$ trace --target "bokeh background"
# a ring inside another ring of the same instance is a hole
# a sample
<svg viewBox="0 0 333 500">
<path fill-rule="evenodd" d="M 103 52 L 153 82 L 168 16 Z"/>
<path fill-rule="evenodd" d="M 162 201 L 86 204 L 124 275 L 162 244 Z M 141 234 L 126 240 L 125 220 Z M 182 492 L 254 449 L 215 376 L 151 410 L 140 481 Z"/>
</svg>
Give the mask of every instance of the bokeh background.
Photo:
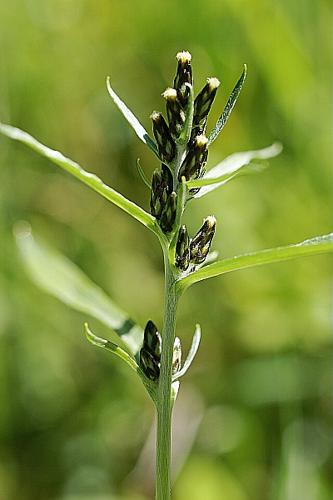
<svg viewBox="0 0 333 500">
<path fill-rule="evenodd" d="M 157 165 L 154 157 L 136 137 L 106 94 L 105 75 L 111 75 L 114 88 L 150 130 L 149 113 L 164 106 L 160 94 L 173 80 L 177 50 L 191 50 L 197 91 L 209 76 L 217 76 L 222 82 L 211 119 L 214 123 L 246 61 L 249 70 L 246 85 L 227 127 L 211 149 L 208 166 L 234 151 L 260 148 L 280 139 L 285 151 L 259 176 L 243 177 L 191 205 L 187 218 L 191 231 L 195 231 L 204 215 L 215 214 L 219 224 L 214 246 L 223 257 L 300 240 L 332 230 L 331 121 L 331 1 L 309 0 L 158 0 L 14 0 L 0 2 L 0 119 L 30 131 L 37 138 L 71 157 L 148 210 L 149 193 L 136 172 L 137 157 L 149 176 Z M 0 307 L 0 500 L 144 500 L 152 497 L 149 435 L 153 421 L 153 409 L 138 381 L 118 360 L 86 343 L 82 326 L 87 316 L 73 311 L 35 287 L 27 275 L 18 254 L 11 229 L 18 220 L 30 221 L 35 234 L 68 256 L 143 326 L 149 317 L 158 325 L 162 324 L 163 279 L 160 250 L 154 236 L 115 207 L 31 151 L 2 137 L 0 141 L 0 230 L 1 234 Z M 187 348 L 197 320 L 202 325 L 203 337 L 199 353 L 181 388 L 177 409 L 177 449 L 174 500 L 325 500 L 332 497 L 332 405 L 331 258 L 321 256 L 231 274 L 196 285 L 183 297 L 179 313 L 178 334 Z M 108 337 L 107 328 L 91 319 L 95 333 Z"/>
</svg>

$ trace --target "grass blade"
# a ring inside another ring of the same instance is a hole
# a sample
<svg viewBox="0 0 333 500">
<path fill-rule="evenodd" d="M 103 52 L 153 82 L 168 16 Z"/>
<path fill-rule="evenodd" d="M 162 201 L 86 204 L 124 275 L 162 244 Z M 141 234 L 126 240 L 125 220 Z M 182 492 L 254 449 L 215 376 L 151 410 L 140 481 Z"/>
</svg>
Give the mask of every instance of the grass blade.
<svg viewBox="0 0 333 500">
<path fill-rule="evenodd" d="M 225 259 L 219 261 L 211 264 L 196 271 L 179 281 L 179 289 L 184 290 L 193 284 L 199 281 L 224 274 L 229 272 L 277 262 L 285 261 L 291 259 L 311 255 L 327 253 L 333 251 L 333 233 L 316 237 L 304 241 L 300 243 L 269 249 Z"/>
<path fill-rule="evenodd" d="M 124 312 L 94 283 L 73 263 L 64 256 L 34 239 L 28 224 L 22 223 L 15 228 L 16 240 L 24 265 L 35 284 L 48 293 L 74 309 L 86 313 L 95 318 L 114 331 L 134 356 L 141 347 L 143 337 L 143 330 Z"/>
<path fill-rule="evenodd" d="M 93 174 L 84 170 L 82 167 L 75 162 L 67 158 L 61 153 L 50 148 L 42 144 L 29 134 L 15 127 L 0 123 L 0 132 L 10 138 L 18 141 L 26 145 L 41 155 L 45 157 L 78 179 L 89 187 L 136 219 L 159 236 L 160 232 L 159 228 L 154 218 L 147 212 L 112 188 L 105 184 L 100 178 Z"/>
<path fill-rule="evenodd" d="M 218 136 L 223 129 L 226 124 L 233 109 L 236 103 L 238 98 L 247 75 L 247 67 L 244 63 L 244 69 L 232 92 L 222 113 L 215 126 L 210 134 L 208 138 L 208 145 L 212 144 Z"/>
</svg>

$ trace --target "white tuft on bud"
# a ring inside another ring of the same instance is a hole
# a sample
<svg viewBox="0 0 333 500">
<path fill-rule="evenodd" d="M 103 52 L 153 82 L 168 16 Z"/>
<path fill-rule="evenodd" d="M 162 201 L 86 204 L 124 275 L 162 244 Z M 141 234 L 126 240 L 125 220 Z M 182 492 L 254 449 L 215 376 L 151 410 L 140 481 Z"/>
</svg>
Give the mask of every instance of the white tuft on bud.
<svg viewBox="0 0 333 500">
<path fill-rule="evenodd" d="M 206 217 L 203 221 L 206 225 L 207 223 L 208 228 L 213 228 L 216 224 L 216 218 L 213 216 L 210 216 Z"/>
<path fill-rule="evenodd" d="M 177 93 L 176 89 L 172 88 L 167 88 L 162 94 L 163 97 L 167 100 L 173 100 L 173 101 L 177 99 Z"/>
<path fill-rule="evenodd" d="M 160 119 L 160 115 L 161 116 L 159 112 L 155 111 L 153 111 L 151 115 L 150 116 L 150 117 L 152 121 L 156 121 Z"/>
<path fill-rule="evenodd" d="M 176 58 L 178 61 L 184 63 L 191 62 L 192 57 L 190 53 L 187 51 L 182 51 L 177 53 Z"/>
<path fill-rule="evenodd" d="M 197 147 L 201 148 L 205 146 L 208 142 L 208 138 L 203 134 L 199 134 L 201 135 L 196 136 L 195 141 Z"/>
<path fill-rule="evenodd" d="M 212 91 L 218 88 L 219 87 L 221 82 L 215 77 L 211 77 L 207 78 L 207 84 L 208 84 L 211 91 Z"/>
</svg>

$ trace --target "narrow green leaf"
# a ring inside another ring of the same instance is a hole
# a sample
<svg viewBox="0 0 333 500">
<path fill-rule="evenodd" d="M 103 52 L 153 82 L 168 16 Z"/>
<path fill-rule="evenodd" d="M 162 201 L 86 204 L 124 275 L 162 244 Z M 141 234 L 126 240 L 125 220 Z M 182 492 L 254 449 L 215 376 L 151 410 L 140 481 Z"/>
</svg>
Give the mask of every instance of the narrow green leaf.
<svg viewBox="0 0 333 500">
<path fill-rule="evenodd" d="M 141 347 L 143 339 L 143 330 L 124 312 L 95 284 L 73 263 L 61 254 L 37 241 L 33 237 L 29 225 L 25 223 L 19 223 L 15 229 L 16 241 L 25 266 L 32 279 L 38 286 L 64 303 L 76 310 L 86 313 L 100 321 L 115 332 L 134 356 Z"/>
<path fill-rule="evenodd" d="M 189 189 L 201 187 L 199 192 L 195 194 L 196 198 L 202 197 L 212 191 L 225 184 L 237 176 L 252 173 L 261 172 L 267 165 L 260 163 L 261 162 L 278 155 L 282 150 L 282 145 L 279 143 L 275 143 L 270 146 L 259 150 L 234 153 L 226 158 L 221 162 L 207 172 L 203 178 L 197 180 L 189 181 L 187 183 Z"/>
<path fill-rule="evenodd" d="M 118 345 L 108 340 L 103 339 L 93 334 L 89 327 L 87 323 L 84 324 L 86 336 L 89 342 L 99 347 L 104 348 L 117 356 L 121 359 L 126 362 L 129 367 L 136 372 L 138 371 L 139 367 L 134 357 L 131 356 Z"/>
<path fill-rule="evenodd" d="M 195 330 L 195 332 L 193 336 L 192 344 L 187 357 L 184 363 L 182 368 L 173 376 L 173 380 L 176 380 L 185 375 L 191 365 L 198 350 L 200 342 L 201 336 L 201 329 L 199 324 L 197 324 Z"/>
<path fill-rule="evenodd" d="M 244 69 L 231 94 L 221 115 L 212 131 L 209 136 L 208 141 L 208 145 L 214 142 L 226 124 L 233 109 L 236 103 L 238 98 L 247 75 L 247 67 L 244 63 Z"/>
<path fill-rule="evenodd" d="M 262 265 L 272 263 L 284 261 L 298 257 L 333 252 L 333 232 L 326 235 L 315 237 L 296 244 L 265 250 L 224 259 L 206 266 L 179 280 L 179 286 L 180 290 L 184 290 L 193 284 L 199 281 L 224 274 L 230 272 Z"/>
<path fill-rule="evenodd" d="M 107 89 L 110 96 L 115 104 L 121 112 L 125 118 L 132 127 L 141 141 L 145 143 L 156 155 L 159 158 L 158 148 L 154 141 L 149 135 L 145 129 L 129 108 L 125 104 L 118 96 L 112 88 L 111 86 L 110 77 L 107 77 Z"/>
<path fill-rule="evenodd" d="M 142 168 L 140 163 L 140 159 L 138 157 L 137 162 L 137 168 L 140 176 L 145 185 L 150 189 L 151 189 L 151 183 L 149 183 L 149 182 L 145 174 L 145 173 Z"/>
<path fill-rule="evenodd" d="M 108 340 L 99 337 L 94 334 L 90 329 L 87 323 L 84 324 L 86 336 L 89 342 L 96 346 L 103 348 L 111 352 L 117 356 L 121 359 L 139 376 L 147 391 L 151 397 L 156 405 L 157 399 L 157 384 L 147 378 L 134 357 L 129 354 L 116 344 Z"/>
<path fill-rule="evenodd" d="M 0 132 L 12 139 L 21 142 L 48 159 L 71 174 L 89 187 L 120 208 L 140 222 L 159 236 L 161 232 L 155 220 L 151 215 L 131 201 L 126 198 L 112 188 L 102 182 L 102 180 L 95 175 L 86 171 L 75 162 L 67 158 L 60 152 L 53 150 L 39 142 L 29 134 L 17 128 L 0 123 Z"/>
</svg>

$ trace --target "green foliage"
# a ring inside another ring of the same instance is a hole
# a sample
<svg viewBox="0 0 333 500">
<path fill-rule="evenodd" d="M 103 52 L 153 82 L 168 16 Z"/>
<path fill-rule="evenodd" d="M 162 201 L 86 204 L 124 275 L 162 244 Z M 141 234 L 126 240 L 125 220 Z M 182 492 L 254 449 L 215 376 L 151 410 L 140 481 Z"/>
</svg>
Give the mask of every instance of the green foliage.
<svg viewBox="0 0 333 500">
<path fill-rule="evenodd" d="M 158 229 L 153 218 L 141 208 L 104 183 L 97 176 L 86 171 L 75 162 L 67 158 L 61 153 L 43 145 L 29 134 L 11 126 L 0 123 L 0 132 L 14 140 L 21 142 L 37 152 L 68 172 L 112 203 L 113 203 L 132 216 L 147 227 L 158 234 Z"/>
<path fill-rule="evenodd" d="M 216 122 L 244 60 L 251 69 L 236 108 L 218 140 L 213 143 L 207 170 L 235 151 L 261 147 L 279 138 L 284 146 L 284 155 L 271 162 L 271 169 L 258 177 L 241 178 L 188 205 L 185 216 L 190 235 L 200 226 L 203 213 L 214 213 L 218 221 L 214 246 L 223 258 L 296 241 L 331 231 L 331 160 L 330 65 L 331 5 L 327 2 L 280 2 L 257 0 L 250 4 L 236 2 L 172 3 L 140 2 L 62 2 L 3 2 L 0 6 L 1 39 L 3 48 L 0 84 L 0 121 L 15 124 L 92 169 L 102 180 L 148 211 L 148 196 L 134 165 L 139 156 L 149 179 L 157 160 L 135 137 L 109 99 L 103 84 L 106 74 L 112 74 L 112 83 L 149 131 L 148 113 L 157 106 L 159 95 L 173 69 L 170 57 L 179 47 L 181 32 L 183 43 L 194 53 L 195 87 L 199 91 L 207 75 L 218 75 L 222 82 L 208 129 Z M 80 326 L 88 317 L 87 313 L 76 313 L 39 291 L 26 276 L 11 236 L 14 222 L 23 218 L 30 221 L 35 233 L 68 256 L 142 325 L 154 310 L 161 325 L 162 283 L 157 240 L 105 201 L 22 148 L 0 137 L 0 233 L 1 241 L 0 298 L 0 473 L 1 493 L 7 500 L 81 499 L 151 499 L 151 465 L 143 462 L 129 475 L 145 441 L 153 409 L 127 366 L 86 343 Z M 183 464 L 185 449 L 192 451 L 173 488 L 175 500 L 191 496 L 220 499 L 221 490 L 231 500 L 267 497 L 288 500 L 314 493 L 316 500 L 329 500 L 332 484 L 330 439 L 331 317 L 331 258 L 320 256 L 230 274 L 192 288 L 182 298 L 177 327 L 186 353 L 194 320 L 200 322 L 204 333 L 198 356 L 187 375 L 176 406 L 180 435 L 186 438 L 194 421 L 201 421 L 193 445 L 187 443 L 179 453 L 180 438 L 175 444 L 176 464 Z M 114 339 L 109 327 L 91 320 L 91 327 L 101 337 Z M 201 403 L 195 387 L 205 396 Z"/>
<path fill-rule="evenodd" d="M 226 124 L 236 103 L 238 98 L 241 91 L 247 75 L 247 67 L 245 64 L 243 71 L 232 92 L 222 113 L 213 129 L 210 134 L 208 138 L 209 144 L 213 143 L 221 132 Z"/>
<path fill-rule="evenodd" d="M 179 281 L 179 287 L 184 290 L 189 286 L 199 281 L 233 271 L 250 268 L 256 266 L 278 262 L 300 257 L 325 253 L 333 251 L 333 233 L 310 239 L 300 243 L 275 248 L 238 256 L 215 262 L 198 270 Z"/>
<path fill-rule="evenodd" d="M 28 225 L 24 224 L 16 227 L 16 240 L 25 266 L 34 282 L 45 291 L 54 296 L 70 307 L 85 313 L 97 319 L 115 332 L 134 356 L 139 352 L 143 338 L 143 330 L 125 313 L 94 283 L 73 263 L 54 250 L 35 240 Z"/>
<path fill-rule="evenodd" d="M 262 171 L 265 166 L 262 161 L 276 156 L 281 152 L 282 148 L 280 144 L 275 144 L 261 150 L 235 153 L 224 159 L 217 165 L 208 171 L 201 179 L 189 181 L 187 184 L 189 188 L 202 188 L 195 195 L 196 199 L 204 195 L 225 184 L 236 177 L 240 175 L 255 173 Z"/>
<path fill-rule="evenodd" d="M 158 150 L 156 144 L 138 120 L 134 115 L 124 103 L 117 95 L 111 87 L 110 79 L 108 76 L 107 81 L 107 88 L 110 96 L 115 104 L 121 112 L 125 118 L 134 130 L 139 138 L 159 157 Z"/>
<path fill-rule="evenodd" d="M 70 305 L 107 322 L 130 349 L 129 354 L 117 344 L 94 335 L 85 323 L 86 338 L 93 344 L 110 351 L 121 359 L 138 374 L 156 406 L 157 418 L 156 445 L 156 500 L 168 500 L 171 496 L 171 439 L 172 409 L 178 393 L 179 385 L 178 378 L 186 373 L 198 349 L 200 340 L 200 327 L 197 326 L 189 354 L 183 367 L 181 363 L 182 352 L 180 339 L 175 337 L 177 304 L 181 293 L 193 283 L 231 271 L 289 259 L 301 256 L 333 251 L 333 234 L 313 238 L 298 244 L 275 248 L 220 261 L 204 266 L 216 228 L 216 218 L 208 216 L 192 240 L 186 239 L 190 257 L 186 265 L 179 266 L 178 262 L 183 258 L 182 245 L 175 245 L 175 239 L 179 237 L 182 226 L 182 216 L 190 194 L 198 195 L 201 187 L 219 187 L 236 175 L 254 159 L 267 159 L 279 153 L 281 149 L 277 144 L 263 150 L 234 154 L 216 167 L 209 178 L 203 178 L 208 154 L 208 147 L 222 130 L 234 106 L 246 76 L 246 67 L 209 139 L 205 137 L 208 114 L 220 83 L 216 78 L 209 78 L 205 86 L 193 102 L 191 56 L 188 52 L 177 53 L 178 65 L 173 89 L 164 95 L 173 101 L 167 101 L 168 126 L 161 113 L 155 112 L 151 115 L 156 145 L 133 114 L 112 90 L 109 79 L 107 81 L 108 90 L 114 102 L 140 138 L 163 162 L 161 171 L 156 170 L 152 180 L 151 197 L 151 210 L 154 217 L 102 182 L 98 177 L 83 170 L 79 165 L 58 152 L 43 145 L 27 133 L 11 126 L 0 123 L 0 132 L 12 139 L 22 142 L 70 173 L 153 231 L 159 238 L 164 256 L 165 278 L 165 303 L 163 333 L 161 338 L 153 322 L 149 320 L 146 326 L 142 343 L 142 331 L 78 270 L 64 259 L 51 253 L 50 258 L 34 242 L 28 229 L 18 234 L 18 241 L 26 263 L 37 284 Z M 138 363 L 136 357 L 139 349 L 138 334 L 142 344 Z"/>
</svg>

